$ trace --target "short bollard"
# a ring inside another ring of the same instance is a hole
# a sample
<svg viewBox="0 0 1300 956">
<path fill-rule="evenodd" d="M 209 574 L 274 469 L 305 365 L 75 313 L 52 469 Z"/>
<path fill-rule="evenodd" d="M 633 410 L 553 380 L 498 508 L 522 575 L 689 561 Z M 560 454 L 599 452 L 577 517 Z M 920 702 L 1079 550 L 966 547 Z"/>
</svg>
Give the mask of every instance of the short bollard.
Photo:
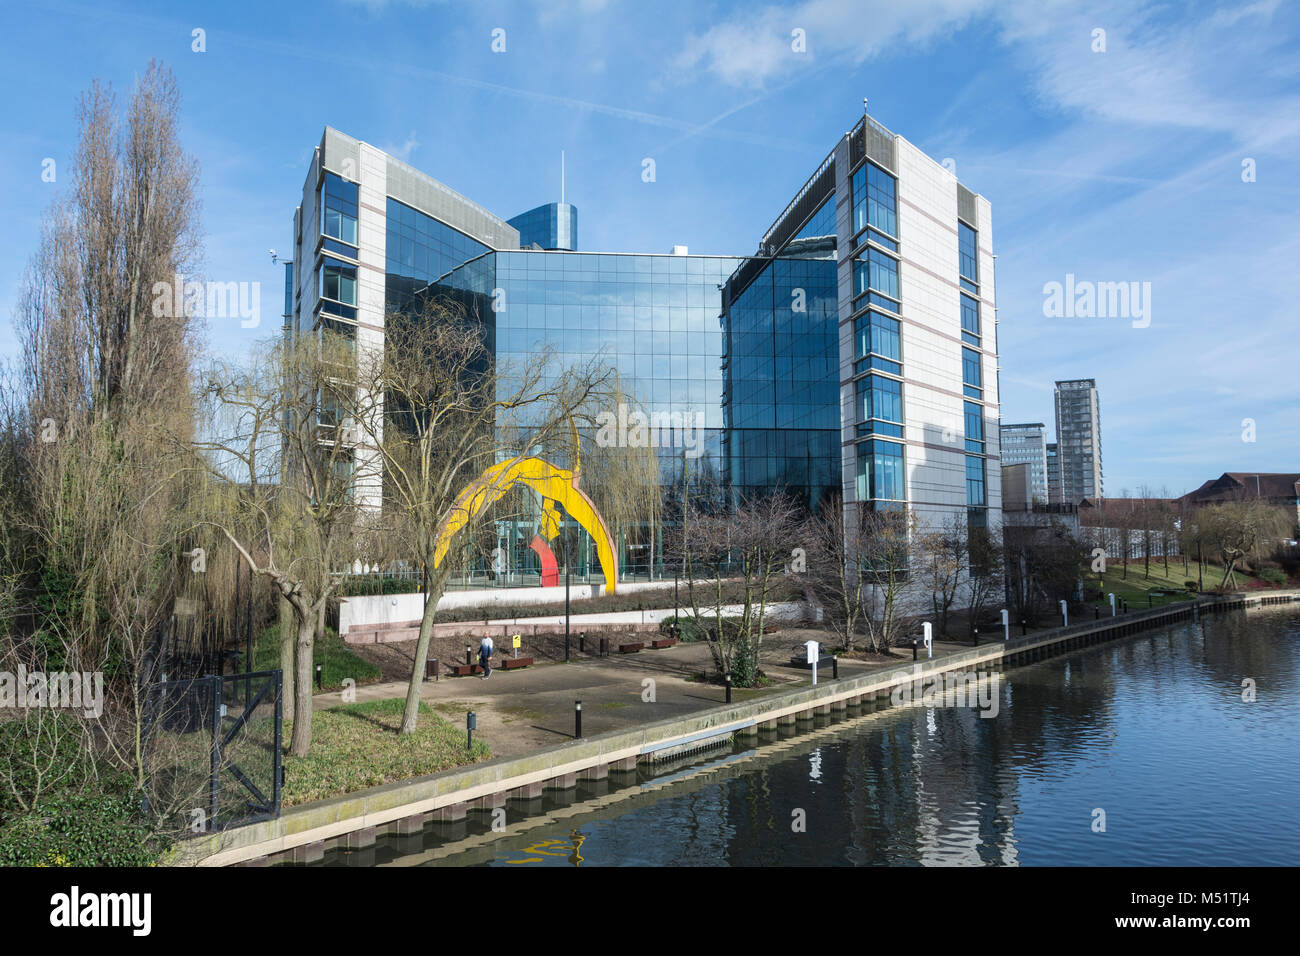
<svg viewBox="0 0 1300 956">
<path fill-rule="evenodd" d="M 582 738 L 582 703 L 580 699 L 575 702 L 575 738 Z"/>
<path fill-rule="evenodd" d="M 603 657 L 607 655 L 607 637 L 601 637 L 599 647 L 599 656 Z"/>
<path fill-rule="evenodd" d="M 471 647 L 467 645 L 465 649 L 466 663 L 467 666 L 472 665 L 472 658 Z"/>
<path fill-rule="evenodd" d="M 318 664 L 315 667 L 315 682 L 317 690 L 322 689 L 322 665 Z"/>
<path fill-rule="evenodd" d="M 972 633 L 972 640 L 973 646 L 978 646 L 979 640 L 979 631 L 978 627 L 974 627 Z"/>
<path fill-rule="evenodd" d="M 579 635 L 579 647 L 580 653 L 585 654 L 585 631 L 581 631 Z"/>
<path fill-rule="evenodd" d="M 1099 620 L 1099 606 L 1094 606 L 1094 620 Z"/>
<path fill-rule="evenodd" d="M 565 662 L 570 662 L 570 636 L 566 630 L 564 648 L 565 652 L 565 656 L 564 658 Z"/>
<path fill-rule="evenodd" d="M 1023 617 L 1020 622 L 1022 636 L 1025 636 L 1027 632 L 1026 620 Z"/>
<path fill-rule="evenodd" d="M 832 655 L 832 668 L 833 678 L 839 680 L 838 655 Z"/>
<path fill-rule="evenodd" d="M 912 647 L 913 661 L 917 661 L 918 657 L 917 654 L 918 646 L 918 642 L 915 636 L 912 640 Z"/>
<path fill-rule="evenodd" d="M 476 728 L 476 713 L 473 711 L 469 711 L 466 718 L 467 740 L 467 750 L 472 750 L 472 736 L 473 732 Z"/>
<path fill-rule="evenodd" d="M 732 683 L 730 674 L 724 675 L 725 695 L 725 702 L 729 704 L 732 703 Z"/>
</svg>

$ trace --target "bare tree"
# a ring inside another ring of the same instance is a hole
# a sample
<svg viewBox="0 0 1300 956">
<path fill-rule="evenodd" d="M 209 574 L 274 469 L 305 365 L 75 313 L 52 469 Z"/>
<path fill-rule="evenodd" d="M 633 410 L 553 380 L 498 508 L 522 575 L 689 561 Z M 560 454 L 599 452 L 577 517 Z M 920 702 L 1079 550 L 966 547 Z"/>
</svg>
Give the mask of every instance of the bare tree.
<svg viewBox="0 0 1300 956">
<path fill-rule="evenodd" d="M 931 605 L 941 634 L 948 634 L 949 616 L 969 564 L 968 543 L 968 531 L 964 515 L 949 516 L 937 527 L 928 529 L 918 536 L 916 543 L 917 577 L 921 586 L 931 591 Z"/>
<path fill-rule="evenodd" d="M 351 562 L 361 530 L 353 487 L 366 482 L 365 456 L 357 454 L 354 427 L 358 388 L 350 372 L 352 344 L 347 337 L 324 331 L 317 338 L 291 337 L 268 349 L 247 370 L 218 365 L 199 383 L 209 422 L 218 423 L 214 433 L 195 442 L 198 460 L 213 488 L 203 523 L 219 530 L 255 574 L 264 577 L 293 610 L 296 632 L 294 639 L 293 695 L 291 753 L 306 756 L 311 742 L 313 649 L 325 626 L 326 609 L 340 582 L 335 573 Z M 282 663 L 286 662 L 288 634 L 282 633 Z"/>
<path fill-rule="evenodd" d="M 688 600 L 695 620 L 703 625 L 707 612 L 713 620 L 703 628 L 718 677 L 730 675 L 735 686 L 752 686 L 760 675 L 761 652 L 771 594 L 778 578 L 789 569 L 793 551 L 807 536 L 800 505 L 786 493 L 774 493 L 738 498 L 734 507 L 725 511 L 710 511 L 688 502 L 686 520 L 669 534 L 669 554 L 685 568 Z M 732 618 L 725 615 L 724 580 L 730 575 L 741 589 L 740 613 Z"/>
<path fill-rule="evenodd" d="M 418 314 L 391 313 L 386 322 L 384 350 L 358 349 L 358 394 L 365 398 L 356 418 L 365 451 L 373 455 L 383 474 L 383 507 L 391 523 L 406 528 L 409 549 L 428 569 L 427 601 L 422 616 L 400 732 L 416 730 L 421 682 L 438 603 L 464 546 L 484 513 L 458 499 L 474 482 L 474 500 L 493 501 L 507 489 L 510 467 L 498 469 L 493 478 L 483 479 L 490 466 L 519 462 L 538 453 L 576 452 L 576 428 L 591 423 L 593 407 L 608 407 L 614 384 L 613 372 L 596 358 L 580 368 L 560 368 L 550 352 L 541 352 L 519 367 L 497 367 L 483 325 L 456 302 L 426 297 Z M 451 538 L 441 562 L 437 558 L 444 529 Z"/>
</svg>

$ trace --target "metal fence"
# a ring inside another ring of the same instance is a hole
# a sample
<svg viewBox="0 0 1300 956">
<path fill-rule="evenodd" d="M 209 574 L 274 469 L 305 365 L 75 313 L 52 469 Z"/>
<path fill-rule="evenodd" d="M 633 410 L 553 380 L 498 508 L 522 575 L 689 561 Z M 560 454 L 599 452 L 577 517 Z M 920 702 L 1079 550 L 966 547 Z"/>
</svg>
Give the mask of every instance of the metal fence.
<svg viewBox="0 0 1300 956">
<path fill-rule="evenodd" d="M 281 670 L 220 676 L 214 675 L 158 682 L 149 687 L 144 738 L 148 771 L 148 798 L 152 811 L 172 822 L 178 832 L 204 833 L 277 817 L 281 810 L 283 709 Z"/>
</svg>

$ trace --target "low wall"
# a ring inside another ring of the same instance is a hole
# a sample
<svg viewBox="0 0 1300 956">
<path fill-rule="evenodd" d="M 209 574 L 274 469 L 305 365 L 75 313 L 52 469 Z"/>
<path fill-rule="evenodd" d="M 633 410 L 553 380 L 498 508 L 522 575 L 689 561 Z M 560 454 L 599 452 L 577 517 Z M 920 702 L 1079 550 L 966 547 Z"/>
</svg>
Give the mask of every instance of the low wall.
<svg viewBox="0 0 1300 956">
<path fill-rule="evenodd" d="M 350 630 L 419 620 L 424 610 L 423 594 L 417 593 L 347 597 L 340 600 L 339 619 L 339 634 L 345 636 Z M 469 607 L 520 606 L 561 602 L 565 600 L 565 586 L 552 587 L 515 587 L 449 591 L 444 593 L 437 604 L 440 611 Z M 618 584 L 618 593 L 634 593 L 672 588 L 673 580 L 649 582 L 626 582 Z M 579 601 L 601 596 L 606 592 L 603 584 L 575 584 L 569 586 L 570 601 Z"/>
<path fill-rule="evenodd" d="M 546 788 L 569 789 L 579 776 L 603 777 L 612 772 L 631 772 L 658 752 L 726 734 L 749 734 L 777 728 L 777 723 L 864 708 L 888 707 L 891 690 L 935 674 L 1017 666 L 1208 613 L 1300 601 L 1300 592 L 1277 592 L 1190 602 L 994 641 L 947 655 L 852 678 L 833 680 L 744 703 L 714 707 L 694 715 L 647 724 L 641 727 L 568 742 L 519 757 L 502 758 L 292 808 L 278 818 L 184 841 L 168 861 L 173 865 L 230 865 L 310 847 L 321 853 L 326 845 L 365 831 L 371 840 L 378 829 L 389 827 L 409 834 L 431 819 L 463 819 L 468 810 L 503 806 L 507 798 L 537 796 Z"/>
<path fill-rule="evenodd" d="M 512 634 L 555 633 L 557 627 L 562 633 L 566 619 L 564 615 L 549 615 L 535 617 L 435 623 L 433 632 L 438 636 L 491 637 L 506 636 Z M 571 630 L 655 630 L 660 622 L 678 613 L 672 608 L 570 615 L 568 619 Z M 397 618 L 392 623 L 412 624 L 411 628 L 386 628 L 354 623 L 343 636 L 347 643 L 376 643 L 399 642 L 412 639 L 416 621 L 422 609 L 417 609 L 414 618 Z M 776 622 L 799 622 L 815 616 L 815 612 L 802 602 L 786 602 L 768 605 L 766 619 Z M 743 613 L 743 605 L 727 605 L 722 608 L 724 616 L 734 617 Z"/>
</svg>

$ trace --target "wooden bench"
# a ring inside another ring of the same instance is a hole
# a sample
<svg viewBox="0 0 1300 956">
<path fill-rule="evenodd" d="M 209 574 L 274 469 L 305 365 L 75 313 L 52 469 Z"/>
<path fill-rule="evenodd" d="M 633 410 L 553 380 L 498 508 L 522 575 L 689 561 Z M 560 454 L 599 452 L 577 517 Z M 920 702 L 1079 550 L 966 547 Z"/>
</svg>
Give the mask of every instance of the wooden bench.
<svg viewBox="0 0 1300 956">
<path fill-rule="evenodd" d="M 534 657 L 506 657 L 493 661 L 494 667 L 503 670 L 508 670 L 527 667 L 534 663 Z"/>
<path fill-rule="evenodd" d="M 661 638 L 650 641 L 650 646 L 654 649 L 662 649 L 671 647 L 676 645 L 677 641 L 676 638 L 669 637 L 667 638 Z"/>
<path fill-rule="evenodd" d="M 469 676 L 482 673 L 482 667 L 477 664 L 455 664 L 447 666 L 452 676 Z"/>
<path fill-rule="evenodd" d="M 630 642 L 618 645 L 620 653 L 635 653 L 641 651 L 645 646 L 644 642 Z"/>
</svg>

